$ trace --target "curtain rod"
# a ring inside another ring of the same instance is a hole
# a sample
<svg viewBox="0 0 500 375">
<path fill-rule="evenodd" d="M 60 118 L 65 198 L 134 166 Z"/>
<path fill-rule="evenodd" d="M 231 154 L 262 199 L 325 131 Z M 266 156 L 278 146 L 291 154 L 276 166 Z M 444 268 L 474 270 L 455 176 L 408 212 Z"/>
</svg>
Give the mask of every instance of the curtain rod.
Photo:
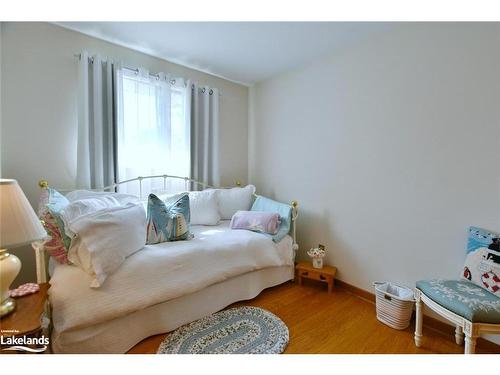
<svg viewBox="0 0 500 375">
<path fill-rule="evenodd" d="M 123 69 L 125 69 L 139 73 L 139 68 L 135 68 L 124 66 L 123 65 Z M 148 72 L 149 75 L 158 79 L 159 77 L 159 73 L 150 73 Z M 81 59 L 81 53 L 77 53 L 79 54 L 74 54 L 74 57 Z M 170 83 L 175 85 L 176 81 L 176 80 L 171 78 Z M 204 93 L 206 89 L 207 88 L 201 87 L 203 88 L 198 88 Z M 210 88 L 209 93 L 211 96 L 213 93 L 213 89 Z M 221 90 L 219 88 L 219 96 L 222 96 Z M 89 58 L 93 60 L 93 56 L 89 56 Z M 185 82 L 184 87 L 187 87 L 187 84 Z M 194 88 L 194 84 L 192 84 L 192 89 Z"/>
<path fill-rule="evenodd" d="M 126 66 L 123 66 L 123 69 L 125 69 L 139 73 L 139 68 L 134 68 Z M 153 77 L 159 78 L 159 73 L 150 73 L 148 72 L 149 75 Z M 74 54 L 74 57 L 76 57 L 79 59 L 81 59 L 81 54 Z M 174 83 L 175 83 L 175 79 L 173 79 L 169 82 Z M 90 58 L 93 62 L 93 56 L 89 56 L 89 60 Z"/>
</svg>

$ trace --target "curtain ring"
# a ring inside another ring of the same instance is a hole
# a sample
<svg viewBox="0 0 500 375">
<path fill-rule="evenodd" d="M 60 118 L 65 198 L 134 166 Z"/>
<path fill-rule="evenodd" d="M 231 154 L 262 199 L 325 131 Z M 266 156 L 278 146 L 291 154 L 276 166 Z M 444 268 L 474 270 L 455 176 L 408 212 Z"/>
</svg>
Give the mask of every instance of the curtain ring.
<svg viewBox="0 0 500 375">
<path fill-rule="evenodd" d="M 175 81 L 177 80 L 173 79 L 169 81 L 171 82 L 170 83 L 173 85 L 177 82 Z"/>
<path fill-rule="evenodd" d="M 206 89 L 204 88 L 202 88 L 202 93 L 205 93 L 206 91 Z"/>
<path fill-rule="evenodd" d="M 213 90 L 211 88 L 209 91 L 209 95 L 212 95 L 213 94 Z"/>
</svg>

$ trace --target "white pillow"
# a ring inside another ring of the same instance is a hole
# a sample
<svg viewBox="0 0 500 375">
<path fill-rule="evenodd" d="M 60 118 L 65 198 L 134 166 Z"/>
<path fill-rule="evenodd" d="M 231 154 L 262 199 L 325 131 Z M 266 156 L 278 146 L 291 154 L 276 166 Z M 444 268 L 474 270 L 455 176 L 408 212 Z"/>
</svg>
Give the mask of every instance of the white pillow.
<svg viewBox="0 0 500 375">
<path fill-rule="evenodd" d="M 215 189 L 219 207 L 219 212 L 222 219 L 227 220 L 231 219 L 234 214 L 239 210 L 243 211 L 247 211 L 251 209 L 253 195 L 255 192 L 255 186 L 251 185 L 247 185 L 247 186 L 243 188 L 239 187 L 228 189 Z"/>
<path fill-rule="evenodd" d="M 203 191 L 197 191 L 189 192 L 190 216 L 190 224 L 195 225 L 216 225 L 219 223 L 221 218 L 219 212 L 216 191 L 212 190 L 207 190 Z"/>
<path fill-rule="evenodd" d="M 90 286 L 94 288 L 100 287 L 107 278 L 118 269 L 127 257 L 144 247 L 146 239 L 146 213 L 140 204 L 130 204 L 123 206 L 117 206 L 79 216 L 68 223 L 70 231 L 76 234 L 68 253 L 68 259 L 88 273 L 95 277 Z"/>
<path fill-rule="evenodd" d="M 70 202 L 74 202 L 83 199 L 87 199 L 91 198 L 100 199 L 111 196 L 113 197 L 122 204 L 125 204 L 129 202 L 137 202 L 140 200 L 137 196 L 129 194 L 111 192 L 107 192 L 84 190 L 77 190 L 67 193 L 66 197 Z"/>
<path fill-rule="evenodd" d="M 105 210 L 109 208 L 124 206 L 131 204 L 137 204 L 141 201 L 136 196 L 125 194 L 83 194 L 78 196 L 78 199 L 73 201 L 61 210 L 60 217 L 64 224 L 65 234 L 71 238 L 76 235 L 69 228 L 69 224 L 81 216 L 88 215 L 95 212 Z M 72 193 L 83 192 L 86 190 L 78 190 Z M 95 193 L 89 191 L 86 193 Z"/>
</svg>

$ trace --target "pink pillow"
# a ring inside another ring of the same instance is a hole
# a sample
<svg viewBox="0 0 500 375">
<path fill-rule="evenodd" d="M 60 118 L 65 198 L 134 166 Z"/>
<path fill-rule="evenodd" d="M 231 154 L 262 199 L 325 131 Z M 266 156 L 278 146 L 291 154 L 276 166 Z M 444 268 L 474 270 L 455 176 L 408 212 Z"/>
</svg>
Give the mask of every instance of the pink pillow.
<svg viewBox="0 0 500 375">
<path fill-rule="evenodd" d="M 275 234 L 278 232 L 280 225 L 280 216 L 278 213 L 274 213 L 261 211 L 237 211 L 233 216 L 230 225 L 231 229 L 244 229 L 254 231 L 267 233 L 271 234 Z"/>
</svg>

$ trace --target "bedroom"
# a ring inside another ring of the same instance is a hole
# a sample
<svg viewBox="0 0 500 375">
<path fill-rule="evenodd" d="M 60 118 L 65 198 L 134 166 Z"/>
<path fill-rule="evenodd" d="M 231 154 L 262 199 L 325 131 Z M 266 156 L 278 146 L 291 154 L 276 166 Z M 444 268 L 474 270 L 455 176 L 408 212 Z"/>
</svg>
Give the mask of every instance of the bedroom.
<svg viewBox="0 0 500 375">
<path fill-rule="evenodd" d="M 13 274 L 16 279 L 3 281 L 2 288 L 30 294 L 12 298 L 2 295 L 2 348 L 10 337 L 29 337 L 33 330 L 49 340 L 48 345 L 20 345 L 50 353 L 208 353 L 403 354 L 500 353 L 500 292 L 484 276 L 499 270 L 500 194 L 500 23 L 492 22 L 106 22 L 88 19 L 83 22 L 19 22 L 3 19 L 0 25 L 1 103 L 0 161 L 2 218 L 0 244 L 11 253 L 0 262 L 2 277 Z M 478 318 L 468 305 L 465 312 L 440 300 L 438 278 L 488 297 L 489 316 Z M 226 338 L 233 344 L 213 343 L 218 328 L 240 315 L 254 323 Z M 262 329 L 269 328 L 268 347 L 257 345 Z M 482 270 L 478 282 L 473 266 Z"/>
</svg>

